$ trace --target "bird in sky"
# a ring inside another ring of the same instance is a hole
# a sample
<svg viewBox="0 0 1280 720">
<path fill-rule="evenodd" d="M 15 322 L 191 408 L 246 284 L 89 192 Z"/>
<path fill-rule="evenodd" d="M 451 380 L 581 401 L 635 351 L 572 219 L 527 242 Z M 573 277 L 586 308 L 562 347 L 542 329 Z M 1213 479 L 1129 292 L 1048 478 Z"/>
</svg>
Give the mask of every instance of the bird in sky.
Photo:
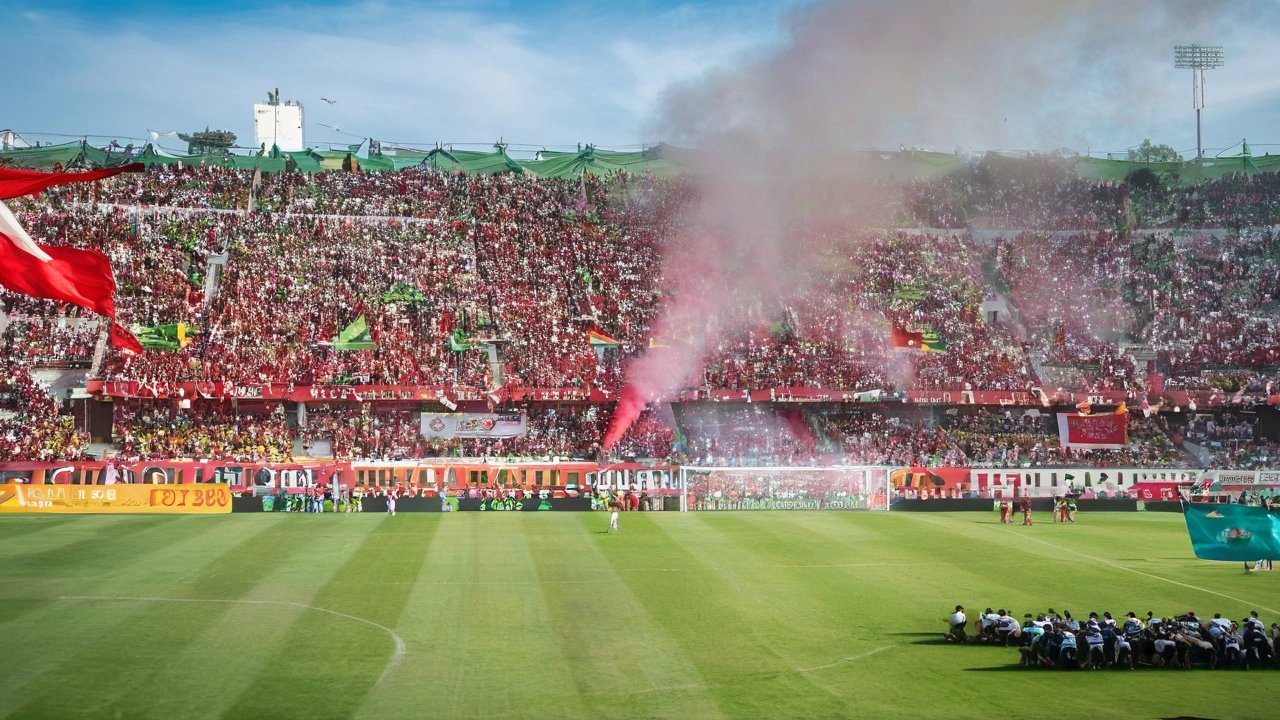
<svg viewBox="0 0 1280 720">
<path fill-rule="evenodd" d="M 331 105 L 335 104 L 337 101 L 322 97 L 321 100 L 322 100 Z"/>
</svg>

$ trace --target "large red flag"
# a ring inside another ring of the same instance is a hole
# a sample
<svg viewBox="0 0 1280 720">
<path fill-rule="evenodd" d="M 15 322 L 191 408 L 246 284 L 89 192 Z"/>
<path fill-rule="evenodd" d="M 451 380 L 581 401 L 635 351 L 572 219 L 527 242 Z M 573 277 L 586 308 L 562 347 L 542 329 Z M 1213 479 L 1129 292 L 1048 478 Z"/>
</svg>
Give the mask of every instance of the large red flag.
<svg viewBox="0 0 1280 720">
<path fill-rule="evenodd" d="M 52 186 L 101 179 L 126 172 L 142 172 L 146 167 L 141 163 L 133 163 L 129 165 L 80 173 L 48 173 L 0 168 L 0 199 L 7 199 L 41 192 Z"/>
<path fill-rule="evenodd" d="M 895 349 L 906 348 L 920 350 L 924 344 L 924 335 L 920 332 L 910 332 L 897 325 L 893 325 L 891 331 L 891 347 Z"/>
<path fill-rule="evenodd" d="M 112 345 L 121 351 L 136 355 L 144 354 L 144 348 L 134 335 L 125 327 L 113 321 L 111 326 L 110 339 Z"/>
<path fill-rule="evenodd" d="M 114 318 L 116 313 L 113 298 L 116 287 L 109 261 L 100 252 L 55 246 L 37 246 L 52 259 L 44 261 L 26 251 L 7 235 L 0 233 L 0 285 L 14 292 L 41 298 L 62 301 L 78 305 L 105 317 Z"/>
</svg>

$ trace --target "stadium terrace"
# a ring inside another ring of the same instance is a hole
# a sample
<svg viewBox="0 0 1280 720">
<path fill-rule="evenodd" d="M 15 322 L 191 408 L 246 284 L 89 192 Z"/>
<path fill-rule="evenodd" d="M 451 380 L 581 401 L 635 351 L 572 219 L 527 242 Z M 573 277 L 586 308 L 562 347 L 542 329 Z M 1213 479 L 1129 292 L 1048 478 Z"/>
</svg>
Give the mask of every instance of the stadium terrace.
<svg viewBox="0 0 1280 720">
<path fill-rule="evenodd" d="M 1138 184 L 1094 177 L 1077 161 L 991 157 L 906 181 L 870 180 L 864 190 L 889 206 L 901 228 L 845 231 L 822 237 L 826 259 L 788 296 L 763 304 L 743 301 L 700 352 L 697 376 L 675 396 L 650 404 L 615 447 L 602 447 L 630 363 L 648 352 L 692 342 L 691 337 L 654 335 L 650 327 L 670 298 L 662 260 L 680 256 L 679 237 L 700 182 L 655 151 L 624 158 L 588 150 L 523 165 L 439 153 L 381 167 L 376 157 L 331 171 L 320 165 L 226 166 L 140 153 L 148 170 L 9 201 L 17 218 L 38 244 L 100 250 L 115 267 L 117 320 L 143 339 L 145 353 L 125 353 L 107 339 L 110 324 L 80 307 L 4 292 L 5 326 L 0 362 L 4 417 L 0 460 L 31 463 L 188 460 L 262 463 L 392 461 L 447 457 L 557 459 L 717 467 L 843 465 L 919 468 L 1114 468 L 1225 471 L 1275 468 L 1280 331 L 1275 322 L 1280 184 L 1263 157 L 1211 177 Z M 8 152 L 0 162 L 106 164 L 114 161 L 84 146 Z M 1059 420 L 1111 416 L 1120 438 L 1096 447 L 1070 440 Z M 429 424 L 460 417 L 474 421 L 469 431 L 431 432 Z M 510 419 L 516 431 L 477 429 Z M 973 482 L 933 490 L 976 492 Z"/>
</svg>

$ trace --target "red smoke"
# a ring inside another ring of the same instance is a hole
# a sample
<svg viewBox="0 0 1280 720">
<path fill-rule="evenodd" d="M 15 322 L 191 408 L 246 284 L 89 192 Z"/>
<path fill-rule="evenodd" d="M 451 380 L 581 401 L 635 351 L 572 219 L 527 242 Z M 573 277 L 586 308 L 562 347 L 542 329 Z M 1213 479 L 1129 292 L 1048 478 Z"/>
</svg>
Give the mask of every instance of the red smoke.
<svg viewBox="0 0 1280 720">
<path fill-rule="evenodd" d="M 736 65 L 666 89 L 650 133 L 692 148 L 699 186 L 696 200 L 673 220 L 674 231 L 662 253 L 662 283 L 668 295 L 648 336 L 666 348 L 652 348 L 632 361 L 603 448 L 613 448 L 648 404 L 673 400 L 682 388 L 698 385 L 704 348 L 714 348 L 740 325 L 787 304 L 803 305 L 815 271 L 834 262 L 859 263 L 857 228 L 894 226 L 889 205 L 877 202 L 873 183 L 894 179 L 875 153 L 855 152 L 849 146 L 897 148 L 903 141 L 947 148 L 976 144 L 991 147 L 1058 147 L 1128 113 L 1154 118 L 1171 89 L 1152 96 L 1168 73 L 1166 57 L 1132 49 L 1131 28 L 1143 27 L 1145 48 L 1169 47 L 1173 39 L 1222 17 L 1225 2 L 1116 3 L 1103 0 L 993 0 L 976 8 L 949 0 L 885 3 L 826 0 L 796 9 L 784 16 L 783 42 Z M 857 317 L 846 317 L 846 327 L 857 328 Z"/>
<path fill-rule="evenodd" d="M 644 410 L 647 403 L 638 390 L 634 385 L 628 385 L 621 391 L 618 403 L 612 418 L 611 424 L 604 438 L 603 448 L 606 452 L 616 444 Z"/>
</svg>

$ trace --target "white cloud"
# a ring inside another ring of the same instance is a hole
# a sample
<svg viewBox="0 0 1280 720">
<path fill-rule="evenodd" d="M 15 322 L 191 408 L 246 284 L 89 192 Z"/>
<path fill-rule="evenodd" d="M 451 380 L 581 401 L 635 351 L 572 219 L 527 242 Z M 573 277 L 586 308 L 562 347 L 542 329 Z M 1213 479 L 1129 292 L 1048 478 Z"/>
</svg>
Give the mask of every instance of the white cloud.
<svg viewBox="0 0 1280 720">
<path fill-rule="evenodd" d="M 234 130 L 244 145 L 252 142 L 251 105 L 279 86 L 283 98 L 301 100 L 307 108 L 308 141 L 355 142 L 317 125 L 339 125 L 344 132 L 396 141 L 490 143 L 501 137 L 515 143 L 629 145 L 645 141 L 638 128 L 660 90 L 673 80 L 690 76 L 763 39 L 757 14 L 742 15 L 739 26 L 724 26 L 725 17 L 687 7 L 618 27 L 611 18 L 578 18 L 571 24 L 529 24 L 457 9 L 420 9 L 368 4 L 312 13 L 295 10 L 233 15 L 209 22 L 163 23 L 148 21 L 116 27 L 61 18 L 55 35 L 0 29 L 0 42 L 24 60 L 10 77 L 10 97 L 25 99 L 0 110 L 0 125 L 31 131 L 116 134 L 144 138 L 146 127 L 202 128 L 206 125 Z M 338 99 L 332 107 L 318 98 Z"/>
</svg>

